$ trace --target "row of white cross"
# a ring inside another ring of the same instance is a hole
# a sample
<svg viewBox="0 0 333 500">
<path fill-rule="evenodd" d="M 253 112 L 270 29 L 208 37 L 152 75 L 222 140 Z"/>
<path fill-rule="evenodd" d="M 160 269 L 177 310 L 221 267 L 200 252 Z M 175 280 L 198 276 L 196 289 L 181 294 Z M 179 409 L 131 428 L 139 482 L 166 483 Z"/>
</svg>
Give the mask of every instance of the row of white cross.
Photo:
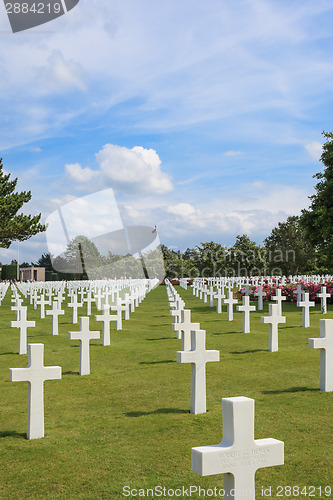
<svg viewBox="0 0 333 500">
<path fill-rule="evenodd" d="M 320 320 L 320 339 L 309 339 L 309 348 L 321 348 L 320 377 L 320 386 L 321 390 L 327 392 L 333 390 L 333 353 L 332 349 L 333 325 L 333 320 Z M 281 293 L 281 289 L 276 289 L 277 295 L 271 298 L 277 302 L 276 304 L 269 304 L 269 316 L 261 316 L 261 322 L 269 325 L 269 337 L 268 348 L 270 352 L 274 352 L 278 351 L 278 325 L 286 323 L 286 319 L 282 314 L 282 301 L 286 299 Z M 249 296 L 243 295 L 243 306 L 237 306 L 237 310 L 243 313 L 243 333 L 250 333 L 250 312 L 256 310 L 256 306 L 251 306 L 249 300 Z M 303 308 L 303 327 L 310 327 L 309 314 L 309 308 L 316 304 L 308 300 L 310 294 L 299 289 L 294 292 L 298 294 L 303 294 L 303 300 L 297 303 L 298 306 Z M 330 294 L 326 293 L 326 287 L 322 287 L 321 296 L 322 300 L 326 301 Z M 191 349 L 190 344 L 188 339 L 187 344 L 182 343 L 182 350 Z M 177 294 L 173 286 L 172 291 L 168 294 Z M 180 296 L 176 303 L 177 307 L 181 302 Z M 181 326 L 174 326 L 174 329 L 181 329 Z M 173 311 L 174 316 L 177 317 L 177 311 Z"/>
<path fill-rule="evenodd" d="M 325 283 L 333 280 L 333 276 L 327 274 L 325 275 L 291 275 L 287 277 L 285 276 L 256 276 L 248 277 L 242 276 L 220 277 L 194 278 L 193 280 L 190 278 L 180 278 L 179 283 L 182 288 L 187 289 L 188 282 L 191 280 L 194 286 L 207 283 L 209 287 L 212 285 L 219 287 L 232 286 L 230 287 L 239 289 L 243 287 L 247 288 L 250 287 L 255 287 L 267 285 L 271 287 L 274 286 L 283 286 L 289 283 L 306 283 L 304 284 L 312 283 L 316 285 Z"/>
<path fill-rule="evenodd" d="M 229 282 L 225 285 L 228 287 L 228 298 L 225 300 L 224 285 L 218 286 L 215 292 L 213 285 L 208 287 L 204 282 L 200 281 L 196 282 L 194 281 L 192 285 L 193 289 L 193 295 L 203 299 L 203 303 L 207 303 L 207 295 L 209 298 L 209 306 L 214 307 L 214 299 L 218 300 L 216 309 L 218 314 L 222 313 L 222 303 L 227 305 L 227 317 L 228 321 L 233 321 L 233 304 L 237 304 L 237 300 L 233 298 L 233 293 L 231 287 L 233 282 Z M 310 307 L 315 307 L 315 302 L 309 300 L 309 292 L 302 291 L 302 285 L 298 284 L 294 293 L 297 297 L 297 307 L 303 307 L 302 320 L 302 327 L 310 327 Z M 245 284 L 245 292 L 243 296 L 243 306 L 237 306 L 237 311 L 244 312 L 243 317 L 243 333 L 250 333 L 250 320 L 249 313 L 256 310 L 255 306 L 250 306 L 249 302 L 250 286 Z M 327 314 L 327 299 L 332 296 L 327 291 L 326 286 L 321 286 L 321 292 L 316 295 L 321 299 L 321 314 Z M 282 317 L 282 302 L 286 300 L 286 296 L 283 296 L 281 288 L 275 288 L 276 295 L 270 298 L 278 304 L 278 315 Z M 258 310 L 263 310 L 263 300 L 267 293 L 263 291 L 263 287 L 260 285 L 254 294 L 258 299 Z"/>
<path fill-rule="evenodd" d="M 273 439 L 254 440 L 254 399 L 242 397 L 222 398 L 223 426 L 224 424 L 223 440 L 217 445 L 192 448 L 192 470 L 201 475 L 224 474 L 224 482 L 225 498 L 255 498 L 255 484 L 254 479 L 256 470 L 260 468 L 284 464 L 284 442 Z M 172 291 L 171 287 L 167 285 L 170 302 L 170 306 L 174 308 L 174 318 L 178 320 L 173 326 L 176 332 L 182 331 L 182 351 L 177 352 L 177 361 L 192 363 L 191 387 L 194 393 L 199 395 L 204 393 L 204 403 L 206 408 L 205 364 L 210 361 L 219 361 L 219 351 L 207 351 L 205 345 L 205 330 L 201 330 L 199 323 L 191 323 L 190 311 L 184 309 L 185 305 L 184 301 Z M 10 369 L 10 377 L 12 381 L 29 380 L 29 405 L 31 410 L 28 414 L 28 424 L 30 431 L 28 438 L 40 437 L 44 436 L 43 391 L 43 384 L 45 380 L 61 378 L 61 367 L 43 367 L 43 344 L 29 344 L 29 362 L 26 368 Z M 319 348 L 326 352 L 330 347 L 332 361 L 333 333 L 333 320 L 320 320 L 320 339 L 309 339 L 309 347 Z M 89 317 L 80 317 L 80 332 L 70 332 L 70 334 L 88 333 L 99 337 L 100 332 L 89 332 Z M 279 304 L 270 304 L 270 316 L 275 320 L 268 322 L 273 325 L 278 313 Z M 33 409 L 36 405 L 42 409 L 42 419 L 40 411 L 37 417 Z M 194 409 L 202 403 L 195 397 L 197 403 L 193 402 Z M 249 305 L 249 300 L 243 299 L 243 306 Z M 190 333 L 191 342 L 188 335 L 186 341 L 185 332 Z M 191 389 L 191 410 L 192 414 L 192 393 Z M 29 377 L 25 376 L 29 369 Z M 38 436 L 41 429 L 43 434 Z M 184 347 L 191 347 L 187 351 Z M 30 390 L 33 385 L 35 390 Z"/>
<path fill-rule="evenodd" d="M 57 366 L 49 367 L 44 367 L 44 345 L 39 343 L 28 344 L 28 365 L 24 368 L 10 368 L 10 380 L 14 382 L 17 381 L 29 381 L 28 391 L 27 434 L 27 439 L 35 439 L 44 437 L 44 395 L 43 397 L 44 380 L 61 379 L 61 367 Z M 84 317 L 80 317 L 80 327 L 79 331 L 73 331 L 69 332 L 69 340 L 79 340 L 80 344 L 80 362 L 79 375 L 90 375 L 90 356 L 89 352 L 90 340 L 100 338 L 100 331 L 90 331 L 89 324 L 89 316 Z M 117 311 L 117 316 L 110 315 L 110 305 L 107 304 L 103 306 L 103 314 L 94 316 L 97 321 L 103 321 L 103 345 L 110 345 L 110 322 L 116 319 L 117 325 L 117 329 L 121 329 L 121 318 L 124 307 L 118 304 L 114 306 Z M 26 317 L 27 311 L 27 307 L 21 306 L 21 300 L 15 292 L 13 299 L 16 304 L 13 308 L 19 316 L 18 322 L 12 322 L 13 326 L 20 326 L 20 353 L 26 352 L 26 335 L 21 335 L 28 327 L 35 326 L 35 322 L 28 322 Z M 143 300 L 147 291 L 153 288 L 146 282 L 140 284 L 137 296 L 139 303 Z M 59 310 L 56 302 L 56 308 L 53 307 L 51 312 L 57 311 L 53 317 L 58 317 Z"/>
<path fill-rule="evenodd" d="M 93 298 L 90 290 L 87 291 L 87 297 L 83 298 L 84 290 L 81 289 L 81 302 L 78 302 L 77 293 L 70 291 L 71 302 L 67 304 L 73 310 L 72 319 L 73 324 L 78 322 L 78 310 L 83 304 L 83 302 L 87 302 L 87 316 L 91 316 L 91 304 L 95 302 L 98 310 L 103 309 L 102 315 L 96 316 L 97 321 L 103 321 L 103 345 L 107 345 L 107 339 L 110 334 L 110 321 L 116 321 L 116 330 L 122 329 L 122 312 L 124 312 L 124 319 L 128 321 L 130 312 L 134 312 L 135 308 L 139 305 L 145 293 L 145 287 L 140 284 L 136 287 L 132 287 L 129 293 L 125 293 L 123 300 L 119 295 L 118 290 L 113 290 L 112 298 L 116 300 L 114 305 L 109 305 L 109 294 L 110 290 L 95 290 L 95 295 Z M 31 327 L 35 327 L 35 322 L 27 320 L 27 307 L 22 305 L 23 300 L 14 287 L 12 301 L 16 304 L 10 308 L 16 312 L 16 321 L 11 321 L 11 327 L 20 328 L 19 354 L 27 354 L 27 328 Z M 45 314 L 52 316 L 52 335 L 58 335 L 58 318 L 65 313 L 61 308 L 64 299 L 63 290 L 58 290 L 56 299 L 55 297 L 52 303 L 52 294 L 46 301 L 43 293 L 38 299 L 34 293 L 30 294 L 34 297 L 34 307 L 40 306 L 40 317 L 45 319 Z M 52 310 L 45 310 L 45 305 L 52 305 Z M 110 310 L 116 312 L 116 315 L 110 315 Z"/>
<path fill-rule="evenodd" d="M 246 397 L 222 398 L 223 430 L 223 439 L 218 445 L 196 447 L 192 448 L 192 471 L 202 476 L 223 474 L 223 482 L 224 498 L 232 498 L 239 500 L 244 498 L 255 499 L 255 473 L 258 468 L 280 465 L 284 464 L 284 442 L 273 439 L 254 440 L 254 400 Z M 206 383 L 205 368 L 207 362 L 219 361 L 219 351 L 206 350 L 205 343 L 205 330 L 201 330 L 199 324 L 190 322 L 190 310 L 183 309 L 181 315 L 181 322 L 173 324 L 174 330 L 183 332 L 182 351 L 177 351 L 177 361 L 183 363 L 191 362 L 191 413 L 206 413 Z M 167 291 L 170 307 L 177 307 L 183 302 L 171 283 L 167 281 Z M 188 339 L 191 334 L 191 345 Z M 183 350 L 186 346 L 189 350 Z"/>
<path fill-rule="evenodd" d="M 223 473 L 224 498 L 240 499 L 245 497 L 255 499 L 255 473 L 258 468 L 284 464 L 284 443 L 274 439 L 254 440 L 254 399 L 242 397 L 222 398 L 223 426 L 223 440 L 217 445 L 192 448 L 192 470 L 202 476 Z M 172 314 L 177 321 L 173 325 L 173 330 L 182 332 L 182 351 L 177 352 L 177 362 L 191 362 L 191 413 L 206 412 L 205 366 L 208 361 L 219 361 L 219 351 L 207 351 L 205 347 L 205 331 L 200 329 L 199 323 L 191 323 L 190 316 L 192 311 L 184 309 L 184 302 L 171 284 L 167 281 L 167 291 Z M 320 389 L 324 391 L 333 391 L 333 320 L 320 320 L 320 338 L 309 339 L 309 347 L 321 349 Z M 277 328 L 279 323 L 285 323 L 286 318 L 281 316 L 281 300 L 277 299 L 278 304 L 269 304 L 269 316 L 260 318 L 262 322 L 269 323 L 269 350 L 274 351 L 278 349 L 277 340 Z M 249 313 L 249 297 L 245 296 L 239 309 Z M 304 297 L 303 312 L 309 306 L 308 293 Z M 281 298 L 281 293 L 276 296 Z"/>
</svg>

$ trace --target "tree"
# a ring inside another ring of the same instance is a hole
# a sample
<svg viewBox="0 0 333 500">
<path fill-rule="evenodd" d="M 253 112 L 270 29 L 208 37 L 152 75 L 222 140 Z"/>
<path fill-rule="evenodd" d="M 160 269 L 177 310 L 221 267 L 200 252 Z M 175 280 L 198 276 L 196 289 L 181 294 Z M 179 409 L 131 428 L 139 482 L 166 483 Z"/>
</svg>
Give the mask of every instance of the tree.
<svg viewBox="0 0 333 500">
<path fill-rule="evenodd" d="M 279 222 L 277 227 L 273 229 L 271 233 L 264 241 L 266 252 L 266 256 L 270 273 L 277 274 L 282 274 L 286 275 L 310 272 L 314 272 L 315 268 L 315 249 L 306 236 L 305 231 L 300 225 L 300 218 L 297 216 L 289 216 L 285 222 Z"/>
<path fill-rule="evenodd" d="M 44 253 L 38 260 L 36 263 L 32 263 L 30 264 L 34 267 L 44 267 L 46 271 L 54 271 L 52 264 L 51 256 L 50 253 Z"/>
<path fill-rule="evenodd" d="M 316 193 L 309 197 L 311 203 L 309 208 L 302 210 L 300 222 L 306 233 L 308 240 L 318 249 L 319 262 L 328 269 L 332 269 L 333 261 L 333 132 L 323 132 L 324 137 L 327 139 L 323 146 L 323 151 L 320 160 L 325 167 L 324 172 L 320 172 L 312 176 L 320 180 L 315 186 Z"/>
<path fill-rule="evenodd" d="M 20 264 L 20 268 L 28 268 L 32 266 L 27 262 L 25 261 Z"/>
<path fill-rule="evenodd" d="M 226 259 L 227 255 L 227 251 L 226 247 L 223 247 L 222 244 L 211 241 L 209 242 L 201 242 L 199 246 L 196 247 L 197 263 L 196 265 L 199 270 L 200 276 L 205 277 L 210 277 L 215 276 L 220 277 L 225 274 Z"/>
<path fill-rule="evenodd" d="M 60 272 L 74 272 L 80 275 L 84 275 L 85 279 L 88 272 L 90 279 L 94 279 L 93 277 L 103 265 L 103 259 L 95 244 L 90 239 L 83 235 L 78 235 L 68 243 L 64 256 L 66 261 L 66 265 L 65 269 L 59 269 Z"/>
<path fill-rule="evenodd" d="M 230 260 L 232 273 L 237 276 L 246 275 L 244 276 L 258 275 L 263 274 L 266 265 L 265 254 L 265 249 L 254 242 L 245 234 L 241 235 L 237 235 L 235 245 L 229 249 L 229 258 Z M 229 270 L 228 274 L 230 274 Z"/>
<path fill-rule="evenodd" d="M 15 192 L 18 179 L 10 180 L 10 174 L 4 174 L 2 159 L 0 159 L 0 247 L 5 248 L 9 248 L 12 242 L 16 240 L 21 241 L 27 240 L 32 236 L 46 230 L 46 226 L 40 223 L 41 214 L 33 216 L 29 215 L 17 214 L 23 205 L 31 200 L 31 191 Z"/>
</svg>

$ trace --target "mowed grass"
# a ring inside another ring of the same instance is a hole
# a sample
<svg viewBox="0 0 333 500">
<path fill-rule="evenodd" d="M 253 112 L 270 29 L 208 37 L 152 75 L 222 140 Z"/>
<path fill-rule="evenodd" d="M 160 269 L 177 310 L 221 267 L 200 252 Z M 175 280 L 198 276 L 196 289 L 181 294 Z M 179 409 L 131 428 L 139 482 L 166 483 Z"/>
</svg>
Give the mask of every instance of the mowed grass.
<svg viewBox="0 0 333 500">
<path fill-rule="evenodd" d="M 201 477 L 191 472 L 191 447 L 216 444 L 222 440 L 222 397 L 246 396 L 255 399 L 255 438 L 275 438 L 285 442 L 285 465 L 257 470 L 256 476 L 256 498 L 262 498 L 262 488 L 272 487 L 272 497 L 277 499 L 277 486 L 317 487 L 311 498 L 327 498 L 317 488 L 329 485 L 333 488 L 333 446 L 333 394 L 319 391 L 320 365 L 320 352 L 308 348 L 308 338 L 319 336 L 319 318 L 333 318 L 333 307 L 329 305 L 327 316 L 321 316 L 319 305 L 311 309 L 311 328 L 302 328 L 302 311 L 293 304 L 282 304 L 287 323 L 279 327 L 279 352 L 268 353 L 268 325 L 260 323 L 260 316 L 268 314 L 268 303 L 264 310 L 251 313 L 251 334 L 242 334 L 242 313 L 235 313 L 233 322 L 227 322 L 225 307 L 222 315 L 192 295 L 192 290 L 177 289 L 192 313 L 192 322 L 198 322 L 207 333 L 206 347 L 220 350 L 220 363 L 207 363 L 207 414 L 190 415 L 190 365 L 176 363 L 176 351 L 180 349 L 180 342 L 173 331 L 165 287 L 160 286 L 149 293 L 120 331 L 115 331 L 112 323 L 111 346 L 103 346 L 99 340 L 90 341 L 91 372 L 90 376 L 79 376 L 79 342 L 68 340 L 68 332 L 78 330 L 78 325 L 72 325 L 72 310 L 66 307 L 65 316 L 59 316 L 59 336 L 51 336 L 51 316 L 39 319 L 39 311 L 28 306 L 28 320 L 36 320 L 36 328 L 28 328 L 28 343 L 44 342 L 44 365 L 49 366 L 58 365 L 62 367 L 62 380 L 46 381 L 44 385 L 45 403 L 45 439 L 26 441 L 27 383 L 9 382 L 9 368 L 27 366 L 28 355 L 18 355 L 18 329 L 10 328 L 10 321 L 15 319 L 15 313 L 10 310 L 10 291 L 0 307 L 0 442 L 1 458 L 0 499 L 53 498 L 76 499 L 125 498 L 123 488 L 127 486 L 137 490 L 161 486 L 171 490 L 183 487 L 223 488 L 222 475 Z M 102 331 L 102 323 L 93 320 L 97 311 L 94 305 L 89 329 Z M 305 493 L 287 498 L 310 498 Z M 78 313 L 85 316 L 85 306 Z M 204 498 L 196 493 L 190 498 Z"/>
</svg>

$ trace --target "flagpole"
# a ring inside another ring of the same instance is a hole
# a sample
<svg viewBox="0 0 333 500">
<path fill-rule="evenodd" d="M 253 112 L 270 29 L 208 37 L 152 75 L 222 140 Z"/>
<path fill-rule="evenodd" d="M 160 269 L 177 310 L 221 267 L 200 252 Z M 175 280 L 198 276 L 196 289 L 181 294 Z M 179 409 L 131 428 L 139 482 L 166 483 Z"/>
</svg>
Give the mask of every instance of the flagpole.
<svg viewBox="0 0 333 500">
<path fill-rule="evenodd" d="M 17 242 L 17 280 L 18 282 L 20 277 L 19 274 L 19 239 Z"/>
</svg>

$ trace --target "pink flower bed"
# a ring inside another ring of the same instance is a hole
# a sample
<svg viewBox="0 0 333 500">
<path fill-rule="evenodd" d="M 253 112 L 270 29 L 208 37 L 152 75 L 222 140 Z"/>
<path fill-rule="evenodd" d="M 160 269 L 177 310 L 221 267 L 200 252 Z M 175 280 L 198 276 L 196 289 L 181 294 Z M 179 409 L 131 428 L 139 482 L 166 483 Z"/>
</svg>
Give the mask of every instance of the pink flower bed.
<svg viewBox="0 0 333 500">
<path fill-rule="evenodd" d="M 297 290 L 297 284 L 293 283 L 286 283 L 284 286 L 275 284 L 271 285 L 266 284 L 262 287 L 267 296 L 262 299 L 267 302 L 270 301 L 272 296 L 276 295 L 276 289 L 281 288 L 283 296 L 286 296 L 286 302 L 290 302 L 297 303 L 297 294 L 293 292 Z M 320 304 L 320 298 L 317 297 L 317 294 L 321 293 L 321 287 L 326 285 L 326 292 L 332 295 L 327 300 L 328 303 L 333 303 L 333 282 L 328 281 L 323 284 L 319 284 L 299 282 L 302 286 L 302 291 L 308 292 L 310 300 Z M 250 289 L 250 300 L 257 300 L 258 298 L 254 294 L 258 292 L 258 287 L 253 285 Z M 245 287 L 233 293 L 240 301 L 245 293 Z"/>
</svg>

